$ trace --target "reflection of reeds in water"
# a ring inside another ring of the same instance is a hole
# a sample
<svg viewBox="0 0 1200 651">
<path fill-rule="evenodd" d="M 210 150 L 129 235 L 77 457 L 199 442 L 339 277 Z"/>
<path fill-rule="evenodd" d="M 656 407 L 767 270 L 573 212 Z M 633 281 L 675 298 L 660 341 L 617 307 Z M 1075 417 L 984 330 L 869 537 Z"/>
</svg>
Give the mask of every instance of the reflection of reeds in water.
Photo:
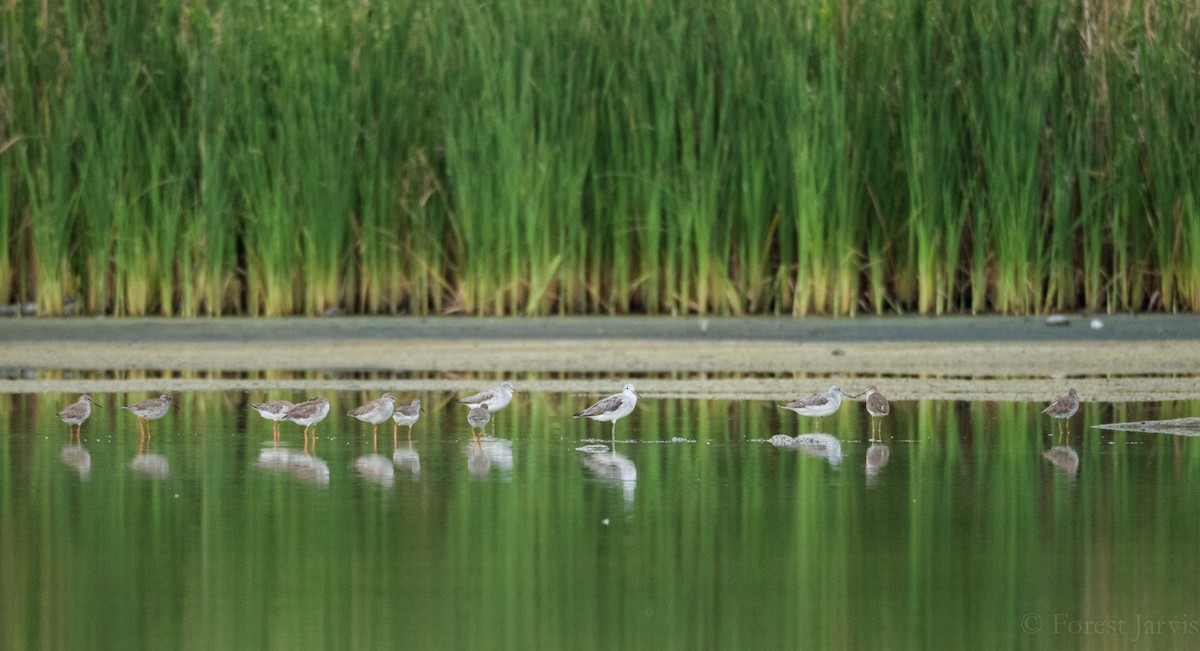
<svg viewBox="0 0 1200 651">
<path fill-rule="evenodd" d="M 1060 446 L 1049 449 L 1042 454 L 1044 458 L 1054 465 L 1064 470 L 1070 478 L 1074 478 L 1077 474 L 1080 461 L 1077 451 L 1073 448 L 1065 446 Z"/>
<path fill-rule="evenodd" d="M 91 458 L 90 454 L 86 448 L 78 444 L 64 446 L 60 452 L 60 458 L 62 462 L 80 474 L 80 478 L 85 480 L 89 478 L 91 467 Z"/>
<path fill-rule="evenodd" d="M 390 487 L 394 485 L 394 475 L 395 471 L 392 461 L 380 454 L 372 454 L 358 457 L 354 460 L 354 469 L 361 478 L 384 487 Z"/>
<path fill-rule="evenodd" d="M 163 480 L 168 478 L 170 470 L 168 460 L 164 455 L 153 453 L 143 453 L 136 456 L 132 459 L 129 465 L 130 469 L 136 473 L 148 479 Z"/>
<path fill-rule="evenodd" d="M 255 463 L 255 467 L 275 472 L 286 473 L 306 483 L 322 487 L 328 487 L 330 480 L 330 473 L 328 465 L 324 460 L 289 448 L 273 447 L 261 450 L 258 458 Z"/>
</svg>

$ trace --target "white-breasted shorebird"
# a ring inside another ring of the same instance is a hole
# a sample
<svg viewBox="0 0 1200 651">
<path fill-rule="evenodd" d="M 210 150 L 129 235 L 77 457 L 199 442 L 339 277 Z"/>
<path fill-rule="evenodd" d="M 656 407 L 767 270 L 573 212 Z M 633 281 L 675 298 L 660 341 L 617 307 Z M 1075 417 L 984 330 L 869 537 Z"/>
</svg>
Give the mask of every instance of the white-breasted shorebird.
<svg viewBox="0 0 1200 651">
<path fill-rule="evenodd" d="M 621 393 L 609 396 L 595 403 L 589 407 L 573 415 L 573 418 L 587 418 L 598 421 L 612 423 L 612 437 L 615 444 L 615 426 L 617 421 L 632 413 L 640 396 L 632 384 L 625 384 Z"/>
<path fill-rule="evenodd" d="M 90 395 L 84 394 L 75 402 L 56 414 L 58 418 L 68 425 L 69 434 L 71 426 L 77 427 L 76 436 L 78 437 L 81 433 L 81 426 L 91 416 L 91 409 L 93 405 L 99 407 L 100 405 L 94 403 Z"/>
<path fill-rule="evenodd" d="M 489 422 L 491 417 L 490 410 L 486 402 L 476 407 L 472 408 L 468 413 L 467 419 L 472 429 L 472 434 L 476 443 L 479 443 L 479 437 L 476 433 L 476 429 L 483 430 Z"/>
<path fill-rule="evenodd" d="M 277 440 L 280 434 L 280 425 L 281 421 L 285 420 L 288 412 L 291 408 L 295 406 L 292 402 L 284 400 L 275 400 L 262 403 L 250 403 L 250 407 L 256 411 L 264 418 L 273 422 L 273 435 Z"/>
<path fill-rule="evenodd" d="M 866 409 L 871 418 L 871 439 L 873 441 L 877 428 L 880 440 L 882 440 L 882 419 L 890 414 L 890 403 L 884 395 L 878 391 L 874 385 L 870 385 L 865 392 L 865 396 L 864 401 L 866 405 Z"/>
<path fill-rule="evenodd" d="M 398 442 L 398 426 L 406 426 L 410 430 L 408 435 L 411 442 L 411 436 L 412 428 L 418 420 L 422 411 L 420 400 L 413 400 L 411 404 L 398 406 L 394 410 L 392 417 L 394 424 L 394 447 Z"/>
<path fill-rule="evenodd" d="M 143 437 L 151 435 L 150 421 L 159 419 L 166 415 L 174 399 L 170 394 L 163 394 L 159 397 L 145 400 L 129 405 L 121 406 L 138 416 L 139 430 Z"/>
<path fill-rule="evenodd" d="M 380 398 L 369 401 L 358 407 L 347 412 L 347 415 L 359 420 L 373 425 L 373 439 L 377 440 L 377 431 L 378 425 L 386 421 L 392 417 L 396 398 L 391 392 L 382 394 Z"/>
<path fill-rule="evenodd" d="M 1067 395 L 1058 398 L 1043 410 L 1042 413 L 1058 420 L 1059 435 L 1061 440 L 1063 432 L 1063 421 L 1066 420 L 1066 433 L 1069 441 L 1069 420 L 1077 411 L 1080 404 L 1080 400 L 1076 391 L 1074 388 L 1070 388 Z"/>
<path fill-rule="evenodd" d="M 818 394 L 780 406 L 781 408 L 786 409 L 803 416 L 816 417 L 818 430 L 820 426 L 820 418 L 831 415 L 839 409 L 843 398 L 848 398 L 838 386 L 832 386 L 827 393 Z"/>
</svg>

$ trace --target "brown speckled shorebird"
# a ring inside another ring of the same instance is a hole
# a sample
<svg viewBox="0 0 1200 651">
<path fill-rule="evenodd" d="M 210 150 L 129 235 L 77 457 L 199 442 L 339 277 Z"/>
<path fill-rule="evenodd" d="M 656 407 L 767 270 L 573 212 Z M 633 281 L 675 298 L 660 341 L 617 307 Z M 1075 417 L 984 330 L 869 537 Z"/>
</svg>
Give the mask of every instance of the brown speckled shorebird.
<svg viewBox="0 0 1200 651">
<path fill-rule="evenodd" d="M 151 435 L 150 421 L 164 417 L 173 403 L 173 397 L 169 394 L 163 394 L 159 397 L 145 400 L 129 405 L 121 406 L 138 416 L 139 430 L 141 434 L 144 437 Z"/>
<path fill-rule="evenodd" d="M 489 408 L 487 404 L 483 403 L 469 411 L 467 419 L 472 428 L 472 434 L 477 444 L 479 443 L 479 437 L 476 433 L 476 429 L 483 430 L 490 420 L 491 416 Z"/>
<path fill-rule="evenodd" d="M 288 412 L 284 419 L 304 426 L 305 446 L 305 451 L 308 452 L 308 435 L 311 428 L 313 433 L 313 447 L 314 453 L 316 437 L 315 425 L 320 422 L 328 415 L 330 408 L 328 400 L 322 397 L 313 397 L 306 401 L 294 405 Z"/>
<path fill-rule="evenodd" d="M 866 409 L 871 418 L 871 440 L 875 440 L 876 429 L 879 435 L 879 440 L 882 440 L 882 422 L 880 419 L 890 414 L 890 404 L 886 397 L 878 391 L 874 385 L 870 385 L 865 393 L 865 399 Z"/>
<path fill-rule="evenodd" d="M 292 402 L 284 400 L 276 400 L 262 403 L 250 403 L 250 407 L 256 411 L 264 418 L 273 422 L 273 434 L 275 439 L 278 439 L 280 435 L 280 424 L 286 417 L 288 412 L 294 405 Z"/>
<path fill-rule="evenodd" d="M 315 425 L 323 420 L 328 414 L 330 407 L 329 401 L 322 397 L 313 397 L 306 401 L 294 405 L 288 412 L 284 419 L 305 426 L 304 434 L 307 435 L 311 429 L 315 430 Z"/>
<path fill-rule="evenodd" d="M 90 417 L 92 405 L 99 407 L 90 396 L 85 394 L 80 396 L 79 400 L 57 413 L 57 417 L 68 425 L 69 435 L 71 426 L 76 426 L 76 436 L 80 436 L 82 424 Z"/>
<path fill-rule="evenodd" d="M 1062 421 L 1066 419 L 1066 433 L 1069 441 L 1069 420 L 1077 411 L 1080 404 L 1080 400 L 1074 388 L 1070 388 L 1066 396 L 1059 397 L 1041 412 L 1058 420 L 1060 441 L 1063 433 L 1063 425 Z"/>
<path fill-rule="evenodd" d="M 379 399 L 373 400 L 347 412 L 347 415 L 359 420 L 373 425 L 373 437 L 377 441 L 377 426 L 392 417 L 394 410 L 395 396 L 389 392 L 382 395 Z"/>
<path fill-rule="evenodd" d="M 410 441 L 412 428 L 418 420 L 422 411 L 420 400 L 413 400 L 411 404 L 406 406 L 397 406 L 392 414 L 392 418 L 394 422 L 394 446 L 398 444 L 398 426 L 407 426 L 409 430 L 408 437 Z"/>
</svg>

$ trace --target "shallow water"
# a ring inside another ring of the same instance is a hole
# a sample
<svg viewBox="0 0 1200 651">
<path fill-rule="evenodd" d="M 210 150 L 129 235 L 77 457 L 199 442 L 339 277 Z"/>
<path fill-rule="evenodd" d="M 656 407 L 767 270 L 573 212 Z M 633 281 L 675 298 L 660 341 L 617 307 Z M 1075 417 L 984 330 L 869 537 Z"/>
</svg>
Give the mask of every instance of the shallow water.
<svg viewBox="0 0 1200 651">
<path fill-rule="evenodd" d="M 370 427 L 341 415 L 372 395 L 328 392 L 332 415 L 318 427 L 318 441 L 306 451 L 300 427 L 286 422 L 277 444 L 270 425 L 247 407 L 248 401 L 305 396 L 204 392 L 181 395 L 181 406 L 155 425 L 149 442 L 140 442 L 135 417 L 117 407 L 147 394 L 94 396 L 104 405 L 84 427 L 81 443 L 53 415 L 77 396 L 0 395 L 0 648 L 811 648 L 811 647 L 1190 646 L 1200 641 L 1200 439 L 1099 431 L 1086 426 L 1126 420 L 1195 416 L 1198 402 L 1085 405 L 1073 420 L 1070 444 L 1057 445 L 1056 424 L 1039 413 L 1044 404 L 899 402 L 884 425 L 886 445 L 870 445 L 866 415 L 856 402 L 820 424 L 825 437 L 803 437 L 801 446 L 777 447 L 772 436 L 816 433 L 813 421 L 756 401 L 646 399 L 617 427 L 616 455 L 609 451 L 609 425 L 571 419 L 593 396 L 523 394 L 493 418 L 486 441 L 474 446 L 464 413 L 447 393 L 401 396 L 422 399 L 427 409 L 409 443 L 403 430 L 394 446 L 390 422 L 372 442 Z"/>
</svg>

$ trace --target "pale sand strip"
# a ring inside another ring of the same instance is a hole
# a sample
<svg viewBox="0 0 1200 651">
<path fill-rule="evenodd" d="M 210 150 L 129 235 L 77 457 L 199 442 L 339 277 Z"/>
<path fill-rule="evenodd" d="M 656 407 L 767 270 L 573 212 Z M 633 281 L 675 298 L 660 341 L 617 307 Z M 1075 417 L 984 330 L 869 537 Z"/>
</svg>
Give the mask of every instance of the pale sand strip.
<svg viewBox="0 0 1200 651">
<path fill-rule="evenodd" d="M 780 400 L 822 391 L 835 382 L 854 392 L 873 382 L 895 400 L 933 399 L 1048 400 L 1073 385 L 1087 401 L 1136 401 L 1154 399 L 1200 399 L 1200 341 L 916 343 L 817 343 L 601 339 L 423 340 L 312 339 L 301 342 L 208 342 L 160 343 L 37 341 L 0 343 L 0 369 L 51 369 L 33 372 L 33 378 L 0 380 L 0 393 L 54 392 L 175 391 L 295 389 L 429 391 L 460 391 L 478 388 L 479 379 L 454 379 L 455 372 L 489 374 L 522 379 L 522 390 L 573 393 L 609 392 L 628 373 L 648 395 Z M 106 380 L 58 379 L 54 369 L 87 370 L 127 369 L 248 372 L 321 370 L 326 369 L 447 374 L 435 379 L 362 381 L 337 379 L 291 380 L 250 379 Z M 554 373 L 580 373 L 560 379 L 538 377 Z M 769 374 L 774 377 L 747 377 L 743 374 Z"/>
</svg>

